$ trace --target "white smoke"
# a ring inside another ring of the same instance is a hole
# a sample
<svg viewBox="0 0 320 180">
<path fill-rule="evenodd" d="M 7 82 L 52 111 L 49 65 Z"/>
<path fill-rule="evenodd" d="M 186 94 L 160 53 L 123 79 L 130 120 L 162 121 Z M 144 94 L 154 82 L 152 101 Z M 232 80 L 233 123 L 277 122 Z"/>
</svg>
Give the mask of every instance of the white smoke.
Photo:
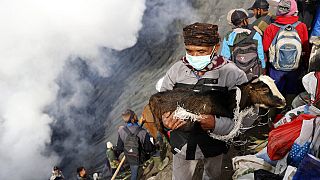
<svg viewBox="0 0 320 180">
<path fill-rule="evenodd" d="M 66 61 L 78 57 L 85 59 L 90 66 L 104 76 L 109 75 L 101 54 L 101 47 L 106 47 L 118 50 L 128 48 L 136 43 L 138 31 L 142 26 L 141 22 L 145 6 L 145 0 L 44 0 L 30 0 L 26 1 L 12 0 L 1 0 L 0 5 L 0 105 L 0 179 L 27 180 L 47 179 L 52 167 L 60 161 L 58 155 L 44 152 L 46 143 L 50 143 L 51 131 L 49 124 L 55 120 L 43 113 L 46 106 L 50 104 L 55 100 L 59 87 L 54 81 L 60 73 Z"/>
</svg>

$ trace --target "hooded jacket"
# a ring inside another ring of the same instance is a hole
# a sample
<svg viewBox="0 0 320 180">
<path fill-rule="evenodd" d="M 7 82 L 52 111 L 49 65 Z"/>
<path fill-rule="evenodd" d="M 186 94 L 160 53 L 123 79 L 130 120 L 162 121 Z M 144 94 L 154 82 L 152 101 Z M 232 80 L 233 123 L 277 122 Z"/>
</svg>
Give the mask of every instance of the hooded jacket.
<svg viewBox="0 0 320 180">
<path fill-rule="evenodd" d="M 263 39 L 263 47 L 265 52 L 268 52 L 270 46 L 277 33 L 280 29 L 280 28 L 273 24 L 270 24 L 267 28 L 264 34 Z M 309 52 L 308 32 L 305 24 L 301 22 L 296 28 L 297 31 L 301 40 L 303 49 L 302 50 L 304 53 Z M 276 23 L 283 25 L 293 24 L 298 21 L 299 17 L 297 16 L 286 16 L 288 17 L 282 16 L 277 16 L 275 22 Z M 305 55 L 304 60 L 306 61 L 309 59 Z"/>
<path fill-rule="evenodd" d="M 242 40 L 248 36 L 242 36 L 240 35 L 245 33 L 249 35 L 251 32 L 251 30 L 242 28 L 236 28 L 225 37 L 224 38 L 222 48 L 221 55 L 229 59 L 231 58 L 231 52 L 230 48 Z M 262 68 L 265 68 L 266 64 L 265 64 L 263 48 L 261 35 L 257 32 L 255 32 L 255 34 L 253 37 L 253 38 L 256 42 L 257 47 L 257 51 L 258 57 L 261 63 Z"/>
</svg>

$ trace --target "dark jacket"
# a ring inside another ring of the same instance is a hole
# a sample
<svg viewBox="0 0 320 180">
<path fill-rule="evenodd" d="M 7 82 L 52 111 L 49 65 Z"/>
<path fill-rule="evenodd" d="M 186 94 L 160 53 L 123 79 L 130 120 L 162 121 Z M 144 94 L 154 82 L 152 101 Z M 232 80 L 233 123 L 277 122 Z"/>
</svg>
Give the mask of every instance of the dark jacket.
<svg viewBox="0 0 320 180">
<path fill-rule="evenodd" d="M 133 123 L 129 123 L 125 126 L 127 126 L 129 130 L 133 133 L 137 130 L 135 129 L 140 129 L 140 130 L 137 136 L 139 137 L 140 142 L 142 146 L 141 148 L 142 150 L 140 160 L 141 158 L 141 163 L 146 160 L 149 159 L 150 153 L 154 151 L 155 149 L 155 147 L 153 143 L 151 142 L 149 133 L 144 129 L 137 124 L 138 123 L 132 124 Z M 118 130 L 118 138 L 116 150 L 117 156 L 121 154 L 124 150 L 124 143 L 128 135 L 126 131 L 124 130 L 124 126 L 120 126 Z"/>
<path fill-rule="evenodd" d="M 311 32 L 314 19 L 316 14 L 317 8 L 320 4 L 319 0 L 297 0 L 297 4 L 299 13 L 298 12 L 299 20 L 304 23 L 305 23 L 309 32 Z"/>
<path fill-rule="evenodd" d="M 78 174 L 77 176 L 77 180 L 93 180 L 93 178 L 88 175 L 85 177 L 80 177 Z"/>
</svg>

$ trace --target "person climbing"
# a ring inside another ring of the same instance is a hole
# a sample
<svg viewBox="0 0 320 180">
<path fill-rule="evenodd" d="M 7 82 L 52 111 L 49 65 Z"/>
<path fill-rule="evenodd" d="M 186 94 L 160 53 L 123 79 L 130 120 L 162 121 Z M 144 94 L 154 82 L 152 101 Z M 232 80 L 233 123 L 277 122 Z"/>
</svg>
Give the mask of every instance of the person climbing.
<svg viewBox="0 0 320 180">
<path fill-rule="evenodd" d="M 131 180 L 135 180 L 140 179 L 142 171 L 142 166 L 143 162 L 150 158 L 150 154 L 155 150 L 155 147 L 148 132 L 139 125 L 137 116 L 133 110 L 127 109 L 122 115 L 122 119 L 126 122 L 126 126 L 120 126 L 118 130 L 118 138 L 116 150 L 118 155 L 119 153 L 124 152 L 127 161 L 130 166 L 131 174 Z"/>
<path fill-rule="evenodd" d="M 303 91 L 303 88 L 301 79 L 306 70 L 308 65 L 309 51 L 308 33 L 306 25 L 298 20 L 297 12 L 298 14 L 297 4 L 295 0 L 281 0 L 278 5 L 277 10 L 277 16 L 275 22 L 269 25 L 266 30 L 263 37 L 263 43 L 264 51 L 269 53 L 269 60 L 270 65 L 269 70 L 270 77 L 274 79 L 279 90 L 285 97 L 288 105 L 290 105 L 294 97 L 298 94 Z"/>
<path fill-rule="evenodd" d="M 267 26 L 274 22 L 275 18 L 275 16 L 270 12 L 269 11 L 269 4 L 267 0 L 255 0 L 254 4 L 247 10 L 253 10 L 254 17 L 257 19 L 250 25 L 256 30 L 257 30 L 262 36 L 265 30 L 266 30 Z M 258 29 L 254 28 L 257 27 Z"/>
<path fill-rule="evenodd" d="M 107 142 L 106 145 L 107 150 L 106 151 L 106 155 L 108 159 L 112 172 L 112 174 L 115 172 L 119 164 L 119 162 L 116 156 L 113 148 L 113 144 L 111 142 Z"/>
<path fill-rule="evenodd" d="M 77 170 L 77 180 L 93 180 L 87 173 L 85 168 L 82 166 L 80 167 L 78 167 Z"/>
<path fill-rule="evenodd" d="M 159 91 L 164 91 L 171 90 L 175 88 L 190 88 L 204 91 L 208 90 L 217 89 L 225 90 L 235 88 L 235 86 L 247 82 L 246 74 L 235 65 L 222 56 L 217 55 L 220 45 L 219 43 L 220 39 L 218 32 L 218 25 L 196 22 L 183 28 L 183 34 L 186 53 L 182 60 L 178 61 L 168 70 L 163 78 L 159 82 L 157 87 Z M 173 118 L 173 113 L 167 112 L 162 115 L 162 121 L 165 128 L 170 134 L 170 143 L 173 154 L 173 175 L 172 179 L 177 180 L 192 180 L 198 160 L 204 160 L 204 166 L 203 179 L 220 179 L 223 154 L 228 152 L 228 147 L 225 142 L 211 138 L 207 132 L 209 131 L 216 134 L 225 135 L 229 133 L 235 124 L 231 119 L 224 117 L 220 117 L 213 115 L 202 115 L 198 122 L 197 121 L 191 129 L 184 131 L 186 122 L 182 120 Z"/>
<path fill-rule="evenodd" d="M 63 176 L 62 172 L 58 166 L 54 166 L 53 171 L 52 169 L 52 174 L 50 178 L 50 180 L 64 180 L 64 176 Z"/>
<path fill-rule="evenodd" d="M 228 23 L 232 24 L 233 30 L 227 33 L 224 38 L 222 48 L 221 55 L 227 58 L 232 60 L 238 67 L 246 73 L 249 80 L 256 76 L 260 76 L 258 75 L 264 74 L 264 70 L 266 65 L 264 58 L 264 53 L 262 43 L 262 38 L 260 34 L 256 31 L 252 29 L 249 29 L 249 25 L 247 12 L 243 9 L 233 9 L 228 14 Z"/>
</svg>

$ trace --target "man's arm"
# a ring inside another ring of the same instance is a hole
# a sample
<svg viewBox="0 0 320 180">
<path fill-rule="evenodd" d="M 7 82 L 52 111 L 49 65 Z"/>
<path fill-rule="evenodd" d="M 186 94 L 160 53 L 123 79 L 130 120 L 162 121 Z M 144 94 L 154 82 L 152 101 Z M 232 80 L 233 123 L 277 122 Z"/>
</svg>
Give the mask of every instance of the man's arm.
<svg viewBox="0 0 320 180">
<path fill-rule="evenodd" d="M 225 36 L 223 42 L 222 46 L 221 55 L 228 59 L 232 58 L 231 57 L 230 49 L 227 43 L 226 38 Z"/>
<path fill-rule="evenodd" d="M 124 144 L 121 138 L 120 139 L 120 134 L 118 137 L 117 145 L 115 151 L 117 157 L 119 157 L 119 155 L 123 152 L 124 148 Z"/>
<path fill-rule="evenodd" d="M 172 90 L 176 82 L 176 74 L 178 70 L 179 62 L 177 62 L 166 72 L 165 76 L 158 81 L 157 86 L 157 90 L 161 89 L 160 90 L 160 92 L 166 91 L 168 90 Z"/>
<path fill-rule="evenodd" d="M 258 56 L 261 63 L 261 66 L 264 70 L 266 66 L 266 64 L 264 55 L 264 51 L 262 43 L 262 38 L 261 36 L 257 31 L 254 37 L 254 39 L 256 39 L 258 43 L 257 50 Z"/>
<path fill-rule="evenodd" d="M 274 36 L 272 30 L 272 26 L 274 25 L 270 24 L 267 28 L 264 33 L 263 40 L 263 44 L 264 52 L 268 52 L 270 46 L 273 40 Z"/>
<path fill-rule="evenodd" d="M 155 145 L 151 142 L 150 137 L 151 136 L 147 133 L 146 133 L 144 142 L 143 147 L 143 149 L 147 152 L 151 152 L 155 151 Z"/>
</svg>

